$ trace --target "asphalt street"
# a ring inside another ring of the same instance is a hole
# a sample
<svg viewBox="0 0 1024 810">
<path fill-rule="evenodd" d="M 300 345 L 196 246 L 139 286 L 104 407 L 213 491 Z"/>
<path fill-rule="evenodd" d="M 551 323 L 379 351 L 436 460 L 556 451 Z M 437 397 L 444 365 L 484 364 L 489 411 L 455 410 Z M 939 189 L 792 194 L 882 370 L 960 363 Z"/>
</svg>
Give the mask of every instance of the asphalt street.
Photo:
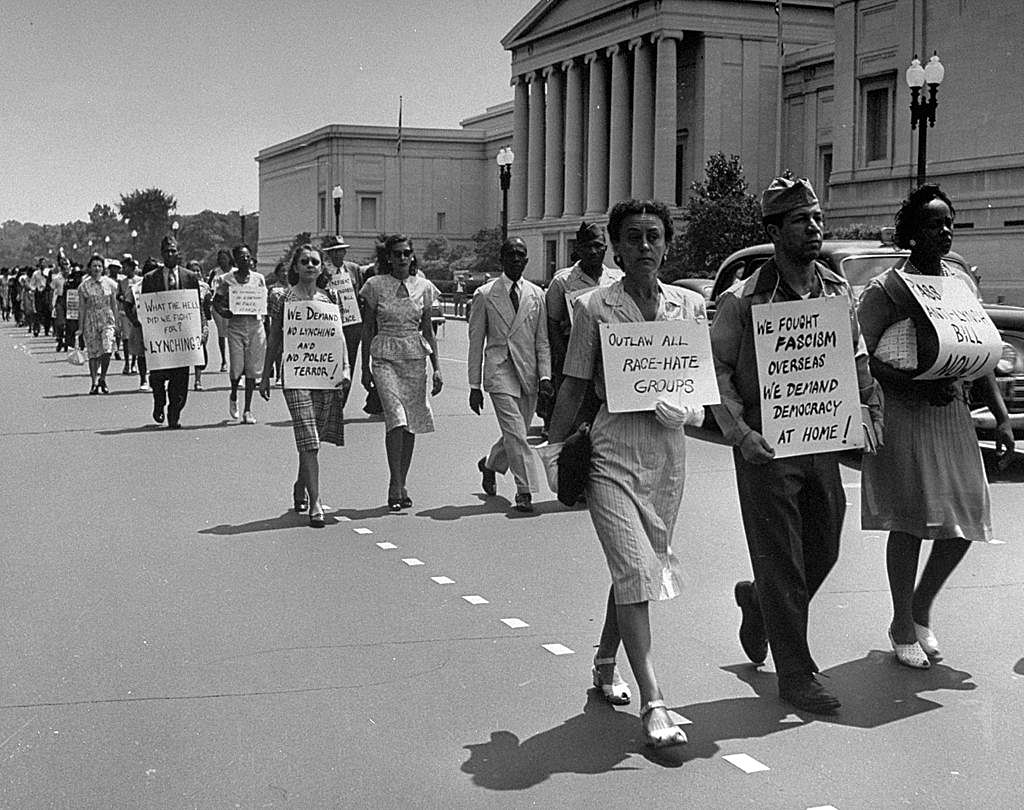
<svg viewBox="0 0 1024 810">
<path fill-rule="evenodd" d="M 88 396 L 88 373 L 10 323 L 0 326 L 0 487 L 0 806 L 7 808 L 578 808 L 671 806 L 689 808 L 1018 808 L 1024 803 L 1021 767 L 1024 673 L 1023 469 L 1014 466 L 991 485 L 997 543 L 975 545 L 938 602 L 932 620 L 946 658 L 927 672 L 895 665 L 886 637 L 889 614 L 882 534 L 859 530 L 859 472 L 843 468 L 849 506 L 840 561 L 812 606 L 811 647 L 844 708 L 833 719 L 795 713 L 777 699 L 772 668 L 747 664 L 736 638 L 739 617 L 731 589 L 749 570 L 728 448 L 695 440 L 688 442 L 688 478 L 674 545 L 687 573 L 683 596 L 652 608 L 656 663 L 669 706 L 685 720 L 690 743 L 675 758 L 652 754 L 641 743 L 636 704 L 613 709 L 587 687 L 610 577 L 587 513 L 561 507 L 550 493 L 537 494 L 534 516 L 512 512 L 513 483 L 499 477 L 499 497 L 484 497 L 475 463 L 498 434 L 490 404 L 479 418 L 467 408 L 466 323 L 452 320 L 439 335 L 445 388 L 434 401 L 437 432 L 418 438 L 409 487 L 415 506 L 401 515 L 387 513 L 383 423 L 366 419 L 355 394 L 344 447 L 321 451 L 321 479 L 328 526 L 317 531 L 289 510 L 297 457 L 281 389 L 255 407 L 257 426 L 228 420 L 226 373 L 205 374 L 206 391 L 191 394 L 178 432 L 151 423 L 152 399 L 113 362 L 109 395 Z"/>
</svg>

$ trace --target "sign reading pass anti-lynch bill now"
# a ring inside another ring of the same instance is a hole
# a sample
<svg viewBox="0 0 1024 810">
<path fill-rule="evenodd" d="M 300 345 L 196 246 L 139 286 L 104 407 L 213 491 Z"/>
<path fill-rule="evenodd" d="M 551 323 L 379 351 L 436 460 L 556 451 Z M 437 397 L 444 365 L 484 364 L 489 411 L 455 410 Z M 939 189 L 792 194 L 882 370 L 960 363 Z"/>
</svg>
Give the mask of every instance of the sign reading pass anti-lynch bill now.
<svg viewBox="0 0 1024 810">
<path fill-rule="evenodd" d="M 712 358 L 707 320 L 688 319 L 622 323 L 600 323 L 601 349 L 608 410 L 613 413 L 652 410 L 660 398 L 679 406 L 695 406 L 720 403 L 720 398 Z"/>
<path fill-rule="evenodd" d="M 285 302 L 283 354 L 283 377 L 285 387 L 293 389 L 333 389 L 342 382 L 344 375 L 344 365 L 347 358 L 340 309 L 330 302 L 312 301 Z"/>
<path fill-rule="evenodd" d="M 202 321 L 198 292 L 194 289 L 181 289 L 139 294 L 137 312 L 142 327 L 147 363 L 150 370 L 197 366 L 203 364 Z"/>
<path fill-rule="evenodd" d="M 849 304 L 844 296 L 828 296 L 799 301 L 756 305 L 751 308 L 761 397 L 762 435 L 774 449 L 776 458 L 805 454 L 837 451 L 865 446 L 851 331 Z"/>
</svg>

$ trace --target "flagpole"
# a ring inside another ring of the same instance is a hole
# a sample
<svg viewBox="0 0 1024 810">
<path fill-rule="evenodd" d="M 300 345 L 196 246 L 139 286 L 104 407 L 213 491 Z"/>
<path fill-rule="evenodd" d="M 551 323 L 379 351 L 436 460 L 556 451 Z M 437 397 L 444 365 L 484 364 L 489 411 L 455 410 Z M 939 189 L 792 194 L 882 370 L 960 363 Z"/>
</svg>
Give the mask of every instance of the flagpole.
<svg viewBox="0 0 1024 810">
<path fill-rule="evenodd" d="M 777 81 L 778 85 L 777 100 L 777 124 L 775 162 L 775 176 L 780 176 L 782 172 L 782 146 L 783 124 L 783 97 L 784 93 L 783 60 L 784 55 L 783 32 L 782 0 L 775 0 L 775 12 L 777 16 Z"/>
<path fill-rule="evenodd" d="M 398 216 L 398 221 L 395 227 L 395 232 L 404 232 L 403 205 L 403 174 L 402 145 L 402 118 L 403 98 L 400 94 L 398 117 L 397 138 L 396 151 L 398 163 L 398 203 L 396 207 Z"/>
</svg>

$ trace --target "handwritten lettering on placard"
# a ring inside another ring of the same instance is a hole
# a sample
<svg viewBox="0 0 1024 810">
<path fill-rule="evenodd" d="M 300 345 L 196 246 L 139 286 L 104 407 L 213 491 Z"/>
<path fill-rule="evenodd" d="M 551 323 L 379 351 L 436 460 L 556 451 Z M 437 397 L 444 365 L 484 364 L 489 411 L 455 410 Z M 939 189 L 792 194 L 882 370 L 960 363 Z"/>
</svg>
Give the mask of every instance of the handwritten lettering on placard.
<svg viewBox="0 0 1024 810">
<path fill-rule="evenodd" d="M 157 370 L 199 365 L 203 365 L 202 322 L 198 293 L 194 288 L 140 294 L 137 312 L 142 328 L 149 370 Z"/>
<path fill-rule="evenodd" d="M 242 315 L 263 316 L 267 314 L 267 290 L 263 287 L 233 284 L 228 286 L 229 302 L 229 308 L 233 315 Z"/>
<path fill-rule="evenodd" d="M 753 324 L 761 399 L 762 434 L 775 451 L 776 458 L 810 453 L 829 452 L 863 446 L 863 433 L 848 304 L 846 297 L 832 296 L 799 301 L 756 305 L 752 307 Z"/>
<path fill-rule="evenodd" d="M 286 388 L 301 389 L 332 389 L 338 386 L 346 376 L 346 351 L 340 311 L 333 303 L 319 301 L 301 301 L 285 303 L 283 358 L 284 382 Z"/>
<path fill-rule="evenodd" d="M 339 299 L 341 306 L 343 327 L 362 323 L 361 315 L 358 304 L 357 294 L 348 270 L 338 267 L 331 276 L 328 288 L 335 292 Z"/>
<path fill-rule="evenodd" d="M 76 288 L 66 290 L 66 314 L 65 316 L 67 320 L 78 320 L 79 316 L 79 290 Z"/>
<path fill-rule="evenodd" d="M 601 350 L 608 409 L 612 412 L 653 410 L 658 400 L 663 398 L 678 406 L 717 404 L 720 400 L 711 354 L 710 339 L 706 320 L 672 320 L 635 323 L 600 323 Z"/>
</svg>

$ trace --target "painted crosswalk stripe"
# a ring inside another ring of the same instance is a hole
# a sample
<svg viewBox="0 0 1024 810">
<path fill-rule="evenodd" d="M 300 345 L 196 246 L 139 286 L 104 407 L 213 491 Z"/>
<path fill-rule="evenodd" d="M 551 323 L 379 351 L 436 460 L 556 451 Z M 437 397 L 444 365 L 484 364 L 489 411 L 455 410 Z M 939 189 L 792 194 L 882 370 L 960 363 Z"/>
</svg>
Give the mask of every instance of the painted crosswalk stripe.
<svg viewBox="0 0 1024 810">
<path fill-rule="evenodd" d="M 439 585 L 443 585 L 454 584 L 454 580 L 446 576 L 435 576 L 431 577 L 432 581 Z"/>
<path fill-rule="evenodd" d="M 378 547 L 384 550 L 388 550 L 397 549 L 397 545 L 386 541 L 375 543 Z"/>
<path fill-rule="evenodd" d="M 357 527 L 352 530 L 357 534 L 366 535 L 374 533 L 371 529 L 364 527 Z"/>
<path fill-rule="evenodd" d="M 821 806 L 811 807 L 807 810 L 837 810 L 837 808 L 832 805 L 823 805 Z"/>
<path fill-rule="evenodd" d="M 488 600 L 483 597 L 479 595 L 465 595 L 461 598 L 471 604 L 476 605 L 489 604 Z"/>
<path fill-rule="evenodd" d="M 746 754 L 732 754 L 723 756 L 726 761 L 748 774 L 757 772 L 770 770 L 769 767 Z"/>
<path fill-rule="evenodd" d="M 563 655 L 574 654 L 573 650 L 559 643 L 550 643 L 541 645 L 542 647 L 552 654 L 558 656 Z"/>
<path fill-rule="evenodd" d="M 424 565 L 425 563 L 417 558 L 413 557 L 403 558 L 402 560 L 406 565 L 411 567 Z"/>
<path fill-rule="evenodd" d="M 529 624 L 522 620 L 517 618 L 506 618 L 501 620 L 502 623 L 513 629 L 517 629 L 529 627 Z"/>
</svg>

